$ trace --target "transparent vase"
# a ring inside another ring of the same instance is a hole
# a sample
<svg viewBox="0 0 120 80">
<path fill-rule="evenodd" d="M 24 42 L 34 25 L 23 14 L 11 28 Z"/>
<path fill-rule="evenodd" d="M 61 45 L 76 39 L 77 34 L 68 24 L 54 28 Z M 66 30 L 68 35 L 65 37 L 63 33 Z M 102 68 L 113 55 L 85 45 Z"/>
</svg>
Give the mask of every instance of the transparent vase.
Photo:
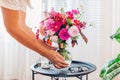
<svg viewBox="0 0 120 80">
<path fill-rule="evenodd" d="M 39 67 L 45 69 L 50 69 L 51 65 L 50 61 L 46 58 L 42 56 L 40 57 L 39 58 L 36 62 Z"/>
<path fill-rule="evenodd" d="M 72 60 L 72 56 L 70 52 L 68 50 L 64 49 L 59 49 L 58 51 L 60 54 L 61 55 L 64 57 L 65 61 L 68 65 L 69 67 L 70 65 Z"/>
<path fill-rule="evenodd" d="M 60 54 L 61 55 L 64 57 L 65 61 L 68 65 L 68 67 L 69 67 L 72 61 L 72 55 L 68 49 L 67 48 L 65 44 L 64 43 L 60 43 L 59 45 L 59 49 L 57 50 Z"/>
</svg>

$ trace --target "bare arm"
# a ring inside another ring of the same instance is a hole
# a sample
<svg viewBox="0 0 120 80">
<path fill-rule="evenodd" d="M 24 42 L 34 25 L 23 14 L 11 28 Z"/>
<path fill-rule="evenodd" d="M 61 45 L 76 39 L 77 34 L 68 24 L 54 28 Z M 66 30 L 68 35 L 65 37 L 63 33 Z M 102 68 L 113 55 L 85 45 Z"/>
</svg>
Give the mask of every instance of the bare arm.
<svg viewBox="0 0 120 80">
<path fill-rule="evenodd" d="M 25 16 L 26 16 L 25 12 L 13 10 L 7 9 L 2 7 L 2 9 L 4 21 L 6 28 L 7 32 L 12 36 L 18 41 L 22 44 L 31 49 L 37 52 L 43 56 L 47 57 L 50 61 L 51 60 L 54 65 L 58 68 L 66 67 L 67 65 L 64 61 L 63 57 L 58 54 L 58 53 L 54 51 L 49 49 L 50 48 L 46 48 L 47 46 L 41 41 L 43 40 L 36 40 L 34 33 L 26 26 L 25 21 Z"/>
</svg>

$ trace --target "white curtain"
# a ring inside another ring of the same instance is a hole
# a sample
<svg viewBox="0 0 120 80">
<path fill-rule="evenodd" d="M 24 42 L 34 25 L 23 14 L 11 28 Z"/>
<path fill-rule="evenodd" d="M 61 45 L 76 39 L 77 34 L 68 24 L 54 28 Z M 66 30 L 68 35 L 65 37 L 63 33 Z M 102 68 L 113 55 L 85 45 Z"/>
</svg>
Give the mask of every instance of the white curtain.
<svg viewBox="0 0 120 80">
<path fill-rule="evenodd" d="M 113 58 L 117 56 L 118 53 L 120 53 L 120 46 L 115 40 L 111 40 L 110 37 L 111 33 L 112 35 L 120 25 L 120 11 L 119 9 L 120 5 L 120 1 L 118 0 L 31 0 L 31 1 L 33 8 L 34 9 L 30 9 L 28 8 L 26 20 L 27 25 L 35 32 L 36 31 L 36 27 L 39 27 L 39 23 L 42 18 L 43 12 L 44 10 L 48 10 L 48 11 L 53 7 L 57 10 L 58 10 L 62 7 L 66 8 L 68 10 L 75 8 L 81 8 L 81 10 L 85 12 L 83 19 L 89 24 L 90 23 L 92 23 L 93 27 L 87 27 L 87 28 L 84 32 L 88 38 L 89 40 L 88 44 L 85 44 L 81 37 L 78 43 L 79 45 L 74 48 L 71 48 L 71 52 L 74 60 L 78 60 L 83 61 L 90 62 L 96 65 L 97 66 L 97 70 L 89 75 L 89 80 L 102 80 L 99 78 L 99 74 L 102 67 L 106 62 Z M 0 12 L 0 80 L 26 80 L 32 80 L 31 71 L 30 66 L 37 61 L 39 57 L 42 57 L 30 49 L 28 49 L 20 44 L 9 35 L 6 31 L 2 20 L 2 16 Z M 41 75 L 36 75 L 35 80 L 41 80 L 39 79 L 46 80 L 50 79 L 50 77 L 48 77 Z M 67 80 L 77 80 L 77 78 L 70 78 Z M 119 76 L 115 78 L 115 80 L 119 80 Z"/>
</svg>

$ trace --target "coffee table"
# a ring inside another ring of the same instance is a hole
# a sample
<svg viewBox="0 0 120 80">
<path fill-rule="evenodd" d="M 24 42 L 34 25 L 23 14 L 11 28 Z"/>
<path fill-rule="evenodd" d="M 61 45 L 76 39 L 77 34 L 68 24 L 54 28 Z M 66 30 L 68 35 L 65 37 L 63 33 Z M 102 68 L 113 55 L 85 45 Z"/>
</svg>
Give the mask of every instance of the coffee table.
<svg viewBox="0 0 120 80">
<path fill-rule="evenodd" d="M 94 71 L 96 70 L 96 66 L 94 64 L 87 62 L 73 60 L 71 64 L 68 68 L 60 69 L 55 68 L 52 64 L 50 68 L 51 69 L 44 69 L 40 67 L 40 63 L 33 64 L 31 67 L 32 73 L 32 80 L 35 80 L 35 74 L 40 74 L 48 76 L 52 77 L 51 78 L 51 80 L 59 80 L 60 77 L 63 77 L 65 79 L 63 80 L 68 80 L 65 78 L 70 77 L 76 77 L 80 80 L 83 80 L 83 76 L 87 77 L 84 79 L 88 80 L 88 74 L 89 74 Z"/>
</svg>

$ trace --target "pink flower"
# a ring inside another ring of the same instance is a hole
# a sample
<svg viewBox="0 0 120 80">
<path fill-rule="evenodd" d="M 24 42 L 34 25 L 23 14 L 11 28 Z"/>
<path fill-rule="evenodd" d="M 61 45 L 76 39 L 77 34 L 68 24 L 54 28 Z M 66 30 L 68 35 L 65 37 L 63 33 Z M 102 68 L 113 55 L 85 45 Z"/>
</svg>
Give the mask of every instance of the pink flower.
<svg viewBox="0 0 120 80">
<path fill-rule="evenodd" d="M 51 40 L 54 42 L 57 42 L 58 38 L 58 36 L 51 36 L 50 39 Z"/>
<path fill-rule="evenodd" d="M 55 32 L 59 30 L 61 25 L 61 23 L 59 22 L 55 22 L 53 29 L 54 32 L 55 30 Z"/>
<path fill-rule="evenodd" d="M 46 23 L 45 27 L 46 25 L 46 29 L 52 29 L 54 25 L 54 23 L 55 23 L 53 19 L 49 19 L 44 23 Z"/>
<path fill-rule="evenodd" d="M 75 11 L 73 8 L 72 12 L 75 14 L 80 14 L 79 10 L 76 9 Z"/>
<path fill-rule="evenodd" d="M 78 30 L 81 30 L 81 28 L 84 29 L 86 28 L 86 22 L 80 22 L 79 25 L 75 25 L 78 27 Z"/>
<path fill-rule="evenodd" d="M 77 27 L 75 26 L 73 26 L 69 28 L 68 32 L 72 38 L 73 37 L 74 37 L 79 35 L 79 31 Z"/>
<path fill-rule="evenodd" d="M 47 32 L 47 35 L 52 36 L 56 33 L 54 31 L 50 29 L 51 30 L 47 30 L 46 34 Z"/>
<path fill-rule="evenodd" d="M 74 16 L 72 12 L 70 11 L 66 12 L 66 13 L 68 16 L 68 18 L 73 19 L 74 19 Z"/>
<path fill-rule="evenodd" d="M 65 28 L 61 29 L 61 31 L 59 32 L 59 36 L 61 40 L 68 40 L 70 36 L 67 29 Z"/>
<path fill-rule="evenodd" d="M 38 30 L 36 33 L 36 37 L 38 40 L 40 32 L 44 36 L 48 38 L 46 42 L 50 44 L 51 46 L 52 42 L 60 43 L 58 42 L 68 43 L 66 42 L 69 38 L 73 41 L 72 42 L 73 47 L 75 43 L 76 45 L 77 40 L 76 35 L 77 37 L 80 33 L 80 30 L 85 28 L 86 27 L 86 23 L 80 20 L 82 19 L 79 18 L 81 14 L 79 10 L 77 9 L 75 9 L 68 11 L 61 10 L 61 12 L 58 12 L 53 9 L 55 8 L 52 8 L 50 12 L 45 11 L 45 19 L 41 21 L 40 26 L 39 32 Z M 85 36 L 80 35 L 83 37 Z M 86 43 L 86 40 L 85 41 Z"/>
<path fill-rule="evenodd" d="M 39 39 L 39 29 L 37 29 L 36 35 L 36 39 Z"/>
<path fill-rule="evenodd" d="M 58 15 L 60 13 L 58 12 L 57 12 L 53 9 L 55 8 L 52 8 L 50 13 L 50 17 L 54 17 Z"/>
<path fill-rule="evenodd" d="M 74 22 L 75 25 L 80 26 L 80 21 L 75 19 Z"/>
<path fill-rule="evenodd" d="M 85 29 L 86 27 L 86 22 L 81 22 L 81 28 Z"/>
<path fill-rule="evenodd" d="M 42 25 L 44 25 L 44 20 L 43 20 L 39 23 Z"/>
</svg>

